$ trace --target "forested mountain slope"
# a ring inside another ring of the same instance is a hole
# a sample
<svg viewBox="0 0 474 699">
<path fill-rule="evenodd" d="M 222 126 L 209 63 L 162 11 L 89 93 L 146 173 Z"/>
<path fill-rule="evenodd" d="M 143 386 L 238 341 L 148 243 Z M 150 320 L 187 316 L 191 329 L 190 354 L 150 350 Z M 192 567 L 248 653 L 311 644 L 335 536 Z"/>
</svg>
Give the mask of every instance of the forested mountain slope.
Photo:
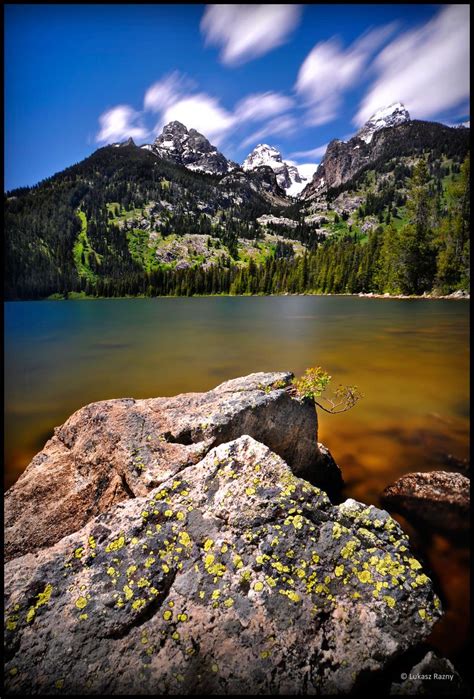
<svg viewBox="0 0 474 699">
<path fill-rule="evenodd" d="M 199 168 L 206 168 L 207 158 L 225 160 L 228 166 L 213 174 L 194 169 L 194 162 L 183 164 L 174 152 L 166 153 L 162 142 L 160 148 L 137 147 L 132 141 L 101 148 L 83 161 L 30 188 L 22 188 L 5 194 L 5 221 L 6 299 L 43 298 L 53 295 L 79 294 L 97 296 L 228 293 L 279 293 L 286 292 L 353 293 L 368 292 L 417 294 L 433 291 L 443 293 L 469 288 L 469 129 L 456 129 L 429 122 L 403 121 L 387 127 L 379 119 L 364 138 L 357 136 L 347 142 L 332 141 L 312 181 L 297 199 L 287 197 L 271 167 L 261 166 L 246 172 L 223 156 L 201 135 L 188 130 L 177 141 L 179 148 L 199 147 Z"/>
</svg>

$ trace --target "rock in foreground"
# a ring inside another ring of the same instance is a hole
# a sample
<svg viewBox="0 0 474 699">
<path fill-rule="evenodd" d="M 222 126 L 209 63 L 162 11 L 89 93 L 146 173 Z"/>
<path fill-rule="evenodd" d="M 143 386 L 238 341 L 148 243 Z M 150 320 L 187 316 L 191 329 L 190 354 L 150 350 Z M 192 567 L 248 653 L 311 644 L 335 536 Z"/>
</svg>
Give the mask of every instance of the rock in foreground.
<svg viewBox="0 0 474 699">
<path fill-rule="evenodd" d="M 470 489 L 470 482 L 468 478 L 458 473 L 438 471 L 407 474 L 385 489 L 382 495 L 382 501 L 390 509 L 400 513 L 420 526 L 427 526 L 432 529 L 446 533 L 461 533 L 469 531 Z"/>
<path fill-rule="evenodd" d="M 289 694 L 346 693 L 355 687 L 360 678 L 382 669 L 391 659 L 427 636 L 441 610 L 430 580 L 423 574 L 420 563 L 410 555 L 407 537 L 386 512 L 349 500 L 335 507 L 322 491 L 294 475 L 282 458 L 247 435 L 214 448 L 199 462 L 168 478 L 150 494 L 119 503 L 49 549 L 14 559 L 6 565 L 7 689 L 11 693 L 70 694 Z"/>
<path fill-rule="evenodd" d="M 144 495 L 186 467 L 197 463 L 215 446 L 247 434 L 265 444 L 287 462 L 295 473 L 332 492 L 342 485 L 341 472 L 330 456 L 319 450 L 317 442 L 317 417 L 313 403 L 292 398 L 285 389 L 294 375 L 288 372 L 254 374 L 226 382 L 206 393 L 190 393 L 173 397 L 142 400 L 126 399 L 102 401 L 88 405 L 74 413 L 55 433 L 17 482 L 5 495 L 5 550 L 7 559 L 54 544 L 118 502 Z"/>
</svg>

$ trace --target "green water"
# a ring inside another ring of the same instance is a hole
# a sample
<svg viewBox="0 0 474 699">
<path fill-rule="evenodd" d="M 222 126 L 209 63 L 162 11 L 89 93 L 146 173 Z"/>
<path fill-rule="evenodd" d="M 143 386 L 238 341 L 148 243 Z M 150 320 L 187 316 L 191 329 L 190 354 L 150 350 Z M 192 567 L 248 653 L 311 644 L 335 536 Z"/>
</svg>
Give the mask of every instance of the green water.
<svg viewBox="0 0 474 699">
<path fill-rule="evenodd" d="M 148 397 L 207 390 L 223 381 L 257 371 L 290 370 L 299 375 L 308 366 L 322 365 L 337 382 L 357 384 L 365 397 L 357 407 L 339 417 L 320 413 L 320 439 L 329 447 L 345 476 L 346 495 L 376 505 L 382 488 L 409 471 L 443 468 L 449 453 L 460 460 L 468 456 L 469 406 L 469 305 L 467 301 L 367 299 L 355 297 L 243 297 L 129 299 L 64 302 L 22 302 L 5 304 L 5 485 L 11 485 L 57 426 L 76 410 L 88 402 L 117 397 Z M 438 642 L 441 651 L 457 651 L 466 634 L 468 585 L 467 552 L 435 538 L 427 554 L 428 562 L 437 573 L 449 599 L 447 615 L 441 623 Z"/>
</svg>

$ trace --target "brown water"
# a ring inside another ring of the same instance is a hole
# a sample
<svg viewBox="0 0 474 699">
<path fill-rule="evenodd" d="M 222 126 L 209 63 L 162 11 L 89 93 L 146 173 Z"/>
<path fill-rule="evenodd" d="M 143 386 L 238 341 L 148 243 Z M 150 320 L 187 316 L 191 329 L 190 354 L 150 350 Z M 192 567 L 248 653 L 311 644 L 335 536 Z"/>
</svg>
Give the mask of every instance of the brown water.
<svg viewBox="0 0 474 699">
<path fill-rule="evenodd" d="M 469 404 L 469 309 L 467 301 L 367 299 L 355 297 L 239 297 L 130 299 L 64 302 L 22 302 L 5 304 L 5 479 L 7 487 L 14 482 L 57 425 L 79 407 L 92 401 L 117 397 L 147 397 L 206 390 L 225 380 L 257 371 L 290 370 L 299 375 L 308 366 L 322 365 L 339 383 L 356 383 L 365 396 L 355 409 L 338 416 L 320 413 L 320 438 L 330 449 L 343 471 L 347 496 L 377 505 L 383 488 L 407 472 L 444 468 L 448 454 L 462 460 L 468 456 Z M 429 545 L 421 545 L 426 562 L 440 582 L 448 612 L 433 634 L 433 641 L 440 651 L 455 657 L 464 649 L 468 631 L 468 550 L 436 536 Z"/>
</svg>

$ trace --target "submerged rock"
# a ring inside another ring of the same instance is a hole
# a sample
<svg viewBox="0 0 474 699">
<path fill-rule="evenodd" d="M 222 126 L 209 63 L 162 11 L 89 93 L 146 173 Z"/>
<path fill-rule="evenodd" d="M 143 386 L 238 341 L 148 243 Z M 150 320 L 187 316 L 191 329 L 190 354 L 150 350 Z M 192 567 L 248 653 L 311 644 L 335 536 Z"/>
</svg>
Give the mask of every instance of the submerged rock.
<svg viewBox="0 0 474 699">
<path fill-rule="evenodd" d="M 458 533 L 467 532 L 469 528 L 470 482 L 468 478 L 458 473 L 442 471 L 407 474 L 385 489 L 382 494 L 382 503 L 390 509 L 403 515 L 408 519 L 421 526 L 428 526 L 432 529 L 447 533 Z"/>
<path fill-rule="evenodd" d="M 442 611 L 431 582 L 410 552 L 408 538 L 387 512 L 349 500 L 336 507 L 319 488 L 296 476 L 281 457 L 248 435 L 217 445 L 195 464 L 160 471 L 161 486 L 116 504 L 52 547 L 11 560 L 5 567 L 7 655 L 7 690 L 12 693 L 43 694 L 325 694 L 350 692 L 360 677 L 376 673 L 410 646 L 424 639 Z M 62 428 L 62 441 L 74 449 L 79 437 L 72 422 Z M 228 391 L 229 411 L 238 399 L 234 391 Z M 275 392 L 272 400 L 296 410 Z M 106 437 L 108 419 L 102 423 L 106 445 L 112 444 L 112 437 Z M 218 416 L 207 418 L 210 425 L 217 425 Z M 253 389 L 257 405 L 264 399 Z M 97 414 L 91 405 L 90 426 Z M 254 424 L 248 416 L 243 424 Z"/>
<path fill-rule="evenodd" d="M 335 491 L 342 483 L 341 472 L 326 449 L 320 452 L 317 442 L 317 416 L 313 402 L 292 398 L 285 389 L 294 375 L 287 372 L 253 374 L 223 383 L 207 393 L 190 393 L 167 398 L 106 400 L 88 405 L 74 413 L 55 433 L 12 488 L 7 491 L 5 501 L 5 550 L 7 559 L 54 544 L 118 502 L 144 495 L 188 466 L 197 463 L 215 446 L 247 434 L 265 444 L 287 462 L 295 474 L 305 477 L 329 492 Z"/>
</svg>

